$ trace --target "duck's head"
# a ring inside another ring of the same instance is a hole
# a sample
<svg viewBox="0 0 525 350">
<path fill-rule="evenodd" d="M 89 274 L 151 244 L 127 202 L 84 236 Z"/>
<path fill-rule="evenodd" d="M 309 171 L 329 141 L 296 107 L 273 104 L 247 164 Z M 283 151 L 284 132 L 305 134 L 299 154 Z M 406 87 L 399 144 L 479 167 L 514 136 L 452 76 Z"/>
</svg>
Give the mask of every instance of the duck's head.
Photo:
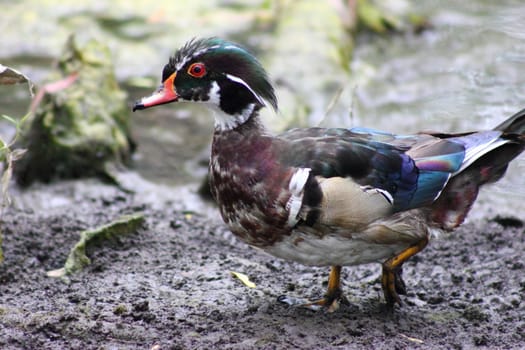
<svg viewBox="0 0 525 350">
<path fill-rule="evenodd" d="M 171 57 L 163 69 L 161 87 L 150 96 L 145 97 L 135 103 L 133 111 L 173 102 L 182 101 L 203 102 L 213 106 L 217 110 L 216 117 L 216 127 L 220 129 L 231 129 L 243 123 L 252 115 L 267 104 L 277 110 L 277 102 L 273 88 L 264 69 L 255 57 L 246 50 L 237 44 L 217 38 L 208 38 L 204 39 L 195 39 L 188 42 Z"/>
</svg>

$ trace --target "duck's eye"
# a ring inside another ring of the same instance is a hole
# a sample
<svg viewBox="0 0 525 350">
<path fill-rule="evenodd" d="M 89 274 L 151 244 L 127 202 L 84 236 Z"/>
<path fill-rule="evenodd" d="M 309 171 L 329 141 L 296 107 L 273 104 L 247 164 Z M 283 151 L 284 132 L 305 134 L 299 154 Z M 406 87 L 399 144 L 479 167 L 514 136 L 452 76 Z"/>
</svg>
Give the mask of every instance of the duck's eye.
<svg viewBox="0 0 525 350">
<path fill-rule="evenodd" d="M 204 64 L 202 63 L 193 63 L 188 69 L 188 74 L 196 78 L 200 78 L 204 76 L 206 73 L 206 68 Z"/>
</svg>

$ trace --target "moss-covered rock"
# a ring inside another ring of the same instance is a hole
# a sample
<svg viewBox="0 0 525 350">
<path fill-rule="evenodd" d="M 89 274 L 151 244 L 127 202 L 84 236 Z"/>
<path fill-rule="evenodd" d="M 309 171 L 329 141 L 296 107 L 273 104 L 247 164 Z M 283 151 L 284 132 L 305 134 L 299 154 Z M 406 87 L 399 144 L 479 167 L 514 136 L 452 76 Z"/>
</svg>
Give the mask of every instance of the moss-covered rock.
<svg viewBox="0 0 525 350">
<path fill-rule="evenodd" d="M 70 37 L 58 62 L 56 72 L 48 79 L 53 82 L 62 81 L 64 84 L 48 84 L 42 90 L 46 93 L 34 108 L 31 121 L 27 123 L 17 143 L 18 147 L 27 149 L 25 156 L 17 162 L 14 173 L 19 184 L 27 185 L 36 180 L 48 181 L 54 178 L 74 178 L 94 175 L 109 178 L 106 168 L 108 163 L 127 164 L 134 147 L 129 128 L 129 111 L 126 105 L 126 93 L 120 89 L 116 80 L 110 52 L 107 46 L 92 39 L 80 48 L 76 43 L 74 37 Z"/>
</svg>

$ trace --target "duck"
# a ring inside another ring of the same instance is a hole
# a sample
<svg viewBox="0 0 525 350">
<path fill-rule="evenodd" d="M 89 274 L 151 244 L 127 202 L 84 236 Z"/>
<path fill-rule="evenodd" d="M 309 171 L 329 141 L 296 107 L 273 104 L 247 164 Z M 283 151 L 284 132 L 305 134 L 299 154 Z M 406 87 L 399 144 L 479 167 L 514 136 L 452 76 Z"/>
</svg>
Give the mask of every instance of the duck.
<svg viewBox="0 0 525 350">
<path fill-rule="evenodd" d="M 498 181 L 505 174 L 508 164 L 525 149 L 525 108 L 490 130 L 457 133 L 421 132 L 409 135 L 400 135 L 368 128 L 294 128 L 279 134 L 272 133 L 264 125 L 259 114 L 262 108 L 269 107 L 278 110 L 277 97 L 266 70 L 251 52 L 237 43 L 216 37 L 191 39 L 172 55 L 163 69 L 160 87 L 150 95 L 135 102 L 133 112 L 164 104 L 186 102 L 203 104 L 213 110 L 214 122 L 209 170 L 210 189 L 225 223 L 231 232 L 242 241 L 275 257 L 311 266 L 330 267 L 326 294 L 315 301 L 280 295 L 279 300 L 287 304 L 332 311 L 349 302 L 341 288 L 342 267 L 373 263 L 382 265 L 380 283 L 387 306 L 403 305 L 400 295 L 406 294 L 406 285 L 402 277 L 403 264 L 424 249 L 437 232 L 452 231 L 464 222 L 482 186 Z"/>
</svg>

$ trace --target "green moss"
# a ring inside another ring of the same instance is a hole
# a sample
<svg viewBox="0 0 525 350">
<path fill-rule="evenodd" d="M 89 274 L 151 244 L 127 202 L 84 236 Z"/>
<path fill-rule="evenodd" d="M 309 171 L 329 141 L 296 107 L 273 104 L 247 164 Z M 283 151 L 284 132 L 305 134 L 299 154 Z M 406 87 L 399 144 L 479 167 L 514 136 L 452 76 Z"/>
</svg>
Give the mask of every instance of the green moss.
<svg viewBox="0 0 525 350">
<path fill-rule="evenodd" d="M 114 307 L 113 312 L 115 315 L 122 315 L 127 313 L 128 311 L 127 306 L 123 304 L 120 304 Z"/>
<path fill-rule="evenodd" d="M 89 176 L 100 176 L 107 178 L 106 166 L 108 162 L 123 164 L 129 163 L 134 146 L 129 129 L 129 110 L 126 103 L 127 97 L 125 92 L 120 89 L 116 80 L 110 50 L 104 45 L 92 39 L 80 48 L 77 44 L 72 36 L 66 44 L 64 51 L 57 64 L 57 69 L 48 80 L 52 82 L 70 79 L 72 83 L 59 86 L 45 85 L 42 89 L 47 92 L 34 110 L 32 118 L 23 131 L 17 146 L 28 150 L 27 154 L 16 164 L 15 173 L 17 181 L 24 186 L 36 180 L 48 181 L 54 178 L 73 178 Z"/>
<path fill-rule="evenodd" d="M 386 13 L 376 6 L 373 1 L 365 0 L 358 0 L 357 10 L 357 14 L 359 25 L 366 28 L 378 33 L 385 33 L 388 31 L 399 27 L 398 20 L 394 17 Z"/>
</svg>

